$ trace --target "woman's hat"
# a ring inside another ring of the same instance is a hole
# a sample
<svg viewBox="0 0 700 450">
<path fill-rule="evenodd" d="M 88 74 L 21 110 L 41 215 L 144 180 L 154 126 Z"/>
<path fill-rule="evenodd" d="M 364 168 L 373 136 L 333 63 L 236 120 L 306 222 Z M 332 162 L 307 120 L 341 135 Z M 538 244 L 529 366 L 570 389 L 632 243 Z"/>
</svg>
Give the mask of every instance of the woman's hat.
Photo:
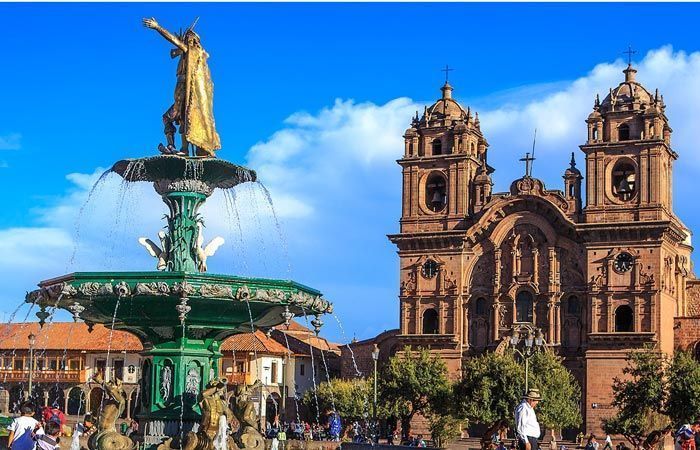
<svg viewBox="0 0 700 450">
<path fill-rule="evenodd" d="M 540 393 L 538 389 L 531 389 L 521 398 L 529 400 L 535 400 L 540 401 L 542 398 Z"/>
</svg>

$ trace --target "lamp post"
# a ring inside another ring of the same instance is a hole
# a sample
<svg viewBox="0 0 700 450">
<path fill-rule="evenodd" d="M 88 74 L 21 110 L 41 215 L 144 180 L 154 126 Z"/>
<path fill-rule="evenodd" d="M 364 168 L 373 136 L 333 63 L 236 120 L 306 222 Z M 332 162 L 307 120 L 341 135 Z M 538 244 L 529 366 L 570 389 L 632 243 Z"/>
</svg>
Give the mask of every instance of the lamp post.
<svg viewBox="0 0 700 450">
<path fill-rule="evenodd" d="M 374 366 L 373 395 L 373 435 L 374 442 L 378 442 L 377 430 L 378 426 L 377 421 L 377 365 L 380 351 L 378 346 L 375 342 L 374 348 L 371 354 L 373 361 Z"/>
<path fill-rule="evenodd" d="M 542 347 L 545 343 L 543 334 L 541 329 L 535 327 L 531 324 L 523 323 L 513 325 L 510 343 L 515 353 L 519 355 L 525 364 L 525 394 L 529 389 L 529 359 L 533 357 L 538 348 Z M 522 349 L 517 348 L 519 343 L 523 344 Z"/>
<path fill-rule="evenodd" d="M 32 333 L 28 334 L 29 346 L 29 355 L 30 357 L 28 387 L 28 399 L 31 399 L 32 395 L 32 387 L 34 364 L 34 348 L 36 336 Z"/>
</svg>

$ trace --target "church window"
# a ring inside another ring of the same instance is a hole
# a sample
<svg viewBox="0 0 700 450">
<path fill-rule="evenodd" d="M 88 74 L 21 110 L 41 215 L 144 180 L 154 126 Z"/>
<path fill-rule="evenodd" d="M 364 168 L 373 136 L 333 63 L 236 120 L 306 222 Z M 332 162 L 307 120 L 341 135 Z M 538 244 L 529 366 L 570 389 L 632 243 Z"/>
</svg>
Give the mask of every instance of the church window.
<svg viewBox="0 0 700 450">
<path fill-rule="evenodd" d="M 567 311 L 568 314 L 573 315 L 577 315 L 579 314 L 581 309 L 580 304 L 578 297 L 574 296 L 570 296 L 568 300 Z"/>
<path fill-rule="evenodd" d="M 631 162 L 626 160 L 622 160 L 616 163 L 612 171 L 612 193 L 619 199 L 625 201 L 630 200 L 635 195 L 637 186 L 636 181 L 636 172 L 635 168 Z"/>
<path fill-rule="evenodd" d="M 528 291 L 522 291 L 517 294 L 516 299 L 516 322 L 533 322 L 533 298 L 532 294 Z"/>
<path fill-rule="evenodd" d="M 633 332 L 633 312 L 631 307 L 627 305 L 620 305 L 615 311 L 615 332 Z"/>
<path fill-rule="evenodd" d="M 434 156 L 437 155 L 441 155 L 442 153 L 442 141 L 439 139 L 435 139 L 432 143 L 432 153 Z"/>
<path fill-rule="evenodd" d="M 598 140 L 598 131 L 597 127 L 594 127 L 592 130 L 592 139 L 595 140 L 593 141 Z"/>
<path fill-rule="evenodd" d="M 618 140 L 621 141 L 625 141 L 630 140 L 630 130 L 629 125 L 625 124 L 621 124 L 618 128 Z"/>
<path fill-rule="evenodd" d="M 485 316 L 486 314 L 486 300 L 482 297 L 481 297 L 476 300 L 475 305 L 475 314 L 478 316 Z"/>
<path fill-rule="evenodd" d="M 446 189 L 446 181 L 442 174 L 438 173 L 433 173 L 428 178 L 426 184 L 426 189 L 425 193 L 426 205 L 431 211 L 436 212 L 442 211 L 445 208 L 447 200 Z"/>
<path fill-rule="evenodd" d="M 422 328 L 423 334 L 438 334 L 438 315 L 435 309 L 429 308 L 424 311 L 423 316 L 423 324 Z"/>
<path fill-rule="evenodd" d="M 696 360 L 696 361 L 700 361 L 700 341 L 699 341 L 695 343 L 693 351 L 693 355 Z"/>
</svg>

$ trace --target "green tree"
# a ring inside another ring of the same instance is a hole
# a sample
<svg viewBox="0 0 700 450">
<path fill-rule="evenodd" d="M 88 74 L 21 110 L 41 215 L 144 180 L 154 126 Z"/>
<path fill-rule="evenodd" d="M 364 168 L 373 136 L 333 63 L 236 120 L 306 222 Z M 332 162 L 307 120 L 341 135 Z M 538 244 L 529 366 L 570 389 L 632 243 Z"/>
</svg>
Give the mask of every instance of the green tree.
<svg viewBox="0 0 700 450">
<path fill-rule="evenodd" d="M 436 413 L 448 415 L 435 406 L 447 404 L 451 393 L 451 386 L 447 376 L 447 370 L 445 364 L 438 356 L 432 355 L 428 350 L 420 349 L 413 351 L 407 346 L 402 353 L 391 357 L 386 365 L 382 368 L 379 380 L 380 399 L 388 410 L 400 418 L 404 439 L 410 435 L 410 422 L 417 413 L 429 417 L 432 409 Z"/>
<path fill-rule="evenodd" d="M 630 364 L 622 370 L 627 377 L 624 381 L 616 377 L 613 382 L 613 390 L 614 396 L 613 405 L 618 411 L 615 416 L 603 421 L 603 427 L 606 432 L 612 434 L 623 434 L 635 448 L 640 448 L 646 437 L 653 429 L 661 428 L 669 421 L 664 414 L 666 402 L 665 363 L 664 358 L 657 352 L 650 349 L 639 351 L 634 351 L 629 354 Z"/>
<path fill-rule="evenodd" d="M 463 365 L 463 378 L 455 385 L 455 394 L 456 406 L 458 414 L 470 423 L 490 425 L 503 419 L 513 422 L 513 412 L 523 394 L 524 380 L 524 368 L 515 360 L 512 351 L 506 351 L 503 355 L 491 352 L 470 358 Z"/>
<path fill-rule="evenodd" d="M 582 423 L 582 418 L 579 403 L 581 399 L 581 388 L 571 372 L 562 364 L 562 358 L 550 351 L 539 351 L 534 354 L 530 363 L 531 370 L 530 379 L 530 386 L 539 389 L 542 395 L 542 401 L 538 406 L 537 415 L 539 422 L 550 430 L 573 427 L 577 427 Z"/>
<path fill-rule="evenodd" d="M 343 420 L 345 424 L 371 416 L 372 394 L 372 382 L 365 379 L 331 379 L 330 382 L 323 382 L 318 385 L 315 390 L 307 390 L 302 398 L 302 402 L 309 410 L 314 418 L 321 416 L 328 410 L 335 410 Z M 315 408 L 317 399 L 320 412 Z"/>
<path fill-rule="evenodd" d="M 449 414 L 442 414 L 430 413 L 429 418 L 429 425 L 432 439 L 434 442 L 434 446 L 440 448 L 444 447 L 451 442 L 460 437 L 463 424 L 461 420 Z"/>
<path fill-rule="evenodd" d="M 697 411 L 700 411 L 700 364 L 689 352 L 677 352 L 674 356 L 668 368 L 668 398 L 666 408 L 667 413 L 674 424 L 689 423 L 696 419 L 697 415 Z"/>
</svg>

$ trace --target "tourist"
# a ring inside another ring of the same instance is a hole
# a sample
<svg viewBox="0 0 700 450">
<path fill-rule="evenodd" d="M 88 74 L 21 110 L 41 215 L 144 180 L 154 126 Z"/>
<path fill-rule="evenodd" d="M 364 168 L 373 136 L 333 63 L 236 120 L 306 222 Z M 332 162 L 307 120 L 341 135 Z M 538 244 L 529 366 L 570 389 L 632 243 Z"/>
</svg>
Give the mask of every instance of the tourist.
<svg viewBox="0 0 700 450">
<path fill-rule="evenodd" d="M 585 436 L 584 436 L 583 432 L 579 432 L 576 437 L 576 443 L 578 447 L 583 447 L 583 441 Z"/>
<path fill-rule="evenodd" d="M 340 437 L 342 430 L 342 421 L 339 415 L 333 410 L 328 411 L 328 419 L 327 426 L 330 440 L 335 441 L 340 441 Z"/>
<path fill-rule="evenodd" d="M 676 450 L 696 450 L 695 441 L 695 435 L 700 433 L 700 420 L 696 420 L 693 424 L 686 424 L 679 428 L 675 435 Z"/>
<path fill-rule="evenodd" d="M 66 422 L 65 414 L 55 404 L 52 406 L 47 406 L 43 407 L 41 415 L 44 425 L 51 421 L 54 421 L 58 423 L 62 429 Z"/>
<path fill-rule="evenodd" d="M 535 409 L 541 399 L 541 396 L 538 389 L 530 389 L 526 395 L 524 395 L 521 402 L 515 410 L 516 435 L 518 439 L 518 446 L 519 450 L 539 450 L 539 446 L 538 439 L 541 433 L 540 426 L 537 420 Z"/>
<path fill-rule="evenodd" d="M 61 433 L 61 426 L 59 421 L 49 420 L 44 427 L 44 433 L 40 434 L 34 433 L 33 437 L 36 443 L 37 450 L 60 450 L 59 437 Z"/>
<path fill-rule="evenodd" d="M 585 447 L 585 450 L 598 450 L 599 446 L 599 444 L 596 439 L 595 435 L 591 434 L 588 439 L 587 443 Z"/>
<path fill-rule="evenodd" d="M 665 437 L 671 433 L 672 428 L 670 425 L 660 430 L 655 430 L 650 433 L 645 440 L 642 445 L 642 449 L 647 450 L 656 450 Z"/>
<path fill-rule="evenodd" d="M 280 450 L 284 450 L 285 448 L 287 438 L 286 433 L 283 428 L 277 435 L 277 439 L 279 443 L 279 448 Z"/>
<path fill-rule="evenodd" d="M 44 434 L 41 423 L 34 418 L 35 408 L 31 402 L 24 402 L 20 407 L 21 416 L 14 419 L 8 427 L 9 432 L 8 441 L 10 450 L 33 450 L 37 447 L 33 436 L 37 435 Z"/>
<path fill-rule="evenodd" d="M 606 434 L 605 442 L 603 450 L 613 450 L 612 444 L 612 440 L 609 434 Z"/>
<path fill-rule="evenodd" d="M 415 447 L 425 448 L 427 446 L 422 434 L 419 434 L 416 439 L 415 443 Z"/>
<path fill-rule="evenodd" d="M 312 440 L 313 438 L 311 426 L 308 422 L 304 422 L 303 426 L 304 426 L 303 436 L 304 440 L 308 442 Z"/>
</svg>

